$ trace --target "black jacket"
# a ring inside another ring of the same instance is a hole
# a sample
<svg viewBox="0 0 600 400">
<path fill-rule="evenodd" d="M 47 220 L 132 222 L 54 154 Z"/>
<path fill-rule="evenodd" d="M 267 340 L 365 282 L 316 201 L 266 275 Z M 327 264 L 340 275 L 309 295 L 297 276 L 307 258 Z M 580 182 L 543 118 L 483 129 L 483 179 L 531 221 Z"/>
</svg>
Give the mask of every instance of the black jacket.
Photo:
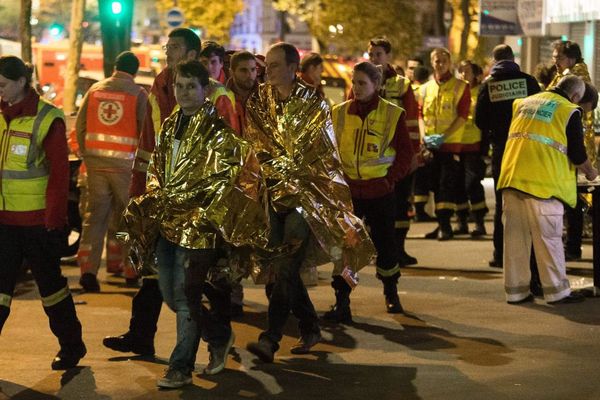
<svg viewBox="0 0 600 400">
<path fill-rule="evenodd" d="M 541 91 L 539 84 L 534 77 L 521 71 L 518 65 L 512 61 L 503 60 L 496 63 L 492 68 L 489 76 L 480 87 L 475 112 L 475 123 L 482 132 L 482 136 L 488 137 L 486 141 L 492 144 L 495 153 L 499 156 L 503 153 L 512 117 L 512 106 L 514 99 L 530 96 Z"/>
</svg>

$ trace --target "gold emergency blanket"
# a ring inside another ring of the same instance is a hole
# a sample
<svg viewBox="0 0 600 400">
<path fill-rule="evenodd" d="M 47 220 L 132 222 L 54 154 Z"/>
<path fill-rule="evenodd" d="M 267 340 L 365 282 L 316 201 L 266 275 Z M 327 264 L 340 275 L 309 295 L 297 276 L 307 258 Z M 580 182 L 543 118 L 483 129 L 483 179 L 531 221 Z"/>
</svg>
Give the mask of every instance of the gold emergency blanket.
<svg viewBox="0 0 600 400">
<path fill-rule="evenodd" d="M 242 139 L 218 117 L 216 108 L 207 101 L 192 118 L 180 139 L 178 152 L 172 150 L 177 144 L 175 137 L 180 113 L 175 113 L 164 122 L 149 165 L 146 193 L 131 200 L 124 215 L 125 224 L 137 269 L 155 273 L 154 247 L 159 234 L 182 247 L 196 249 L 221 247 L 223 241 L 234 246 L 244 246 L 265 247 L 268 241 L 268 215 L 266 205 L 266 188 L 262 179 L 259 163 L 250 145 Z"/>
<path fill-rule="evenodd" d="M 353 212 L 350 191 L 343 177 L 328 105 L 310 88 L 297 81 L 290 96 L 284 100 L 280 100 L 277 90 L 267 83 L 260 86 L 247 102 L 245 137 L 253 146 L 262 168 L 262 172 L 267 182 L 270 204 L 278 212 L 296 208 L 301 213 L 310 227 L 317 246 L 308 249 L 307 256 L 316 265 L 333 260 L 335 267 L 334 273 L 340 273 L 345 266 L 355 272 L 369 264 L 375 250 L 363 223 Z"/>
</svg>

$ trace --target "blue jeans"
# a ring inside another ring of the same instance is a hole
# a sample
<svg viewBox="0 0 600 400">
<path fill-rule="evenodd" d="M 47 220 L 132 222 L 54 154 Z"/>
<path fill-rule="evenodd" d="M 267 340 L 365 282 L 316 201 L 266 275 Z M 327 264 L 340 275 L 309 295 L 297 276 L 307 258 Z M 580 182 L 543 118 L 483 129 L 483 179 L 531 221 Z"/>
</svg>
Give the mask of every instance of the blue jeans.
<svg viewBox="0 0 600 400">
<path fill-rule="evenodd" d="M 200 340 L 200 333 L 196 321 L 192 319 L 185 292 L 185 274 L 191 250 L 181 247 L 165 239 L 161 236 L 158 241 L 156 251 L 159 274 L 159 286 L 164 300 L 170 309 L 176 313 L 177 333 L 177 341 L 169 360 L 169 367 L 188 374 L 194 371 L 196 355 Z"/>
<path fill-rule="evenodd" d="M 274 261 L 274 265 L 277 269 L 277 274 L 269 304 L 268 312 L 269 326 L 267 330 L 260 335 L 260 339 L 268 339 L 277 351 L 278 344 L 282 337 L 283 328 L 291 311 L 299 321 L 300 335 L 319 332 L 318 317 L 305 287 L 300 276 L 300 270 L 303 261 L 310 232 L 310 228 L 300 213 L 295 210 L 284 213 L 277 213 L 270 209 L 271 234 L 268 246 L 278 247 L 284 244 L 294 244 L 297 249 L 294 253 Z"/>
</svg>

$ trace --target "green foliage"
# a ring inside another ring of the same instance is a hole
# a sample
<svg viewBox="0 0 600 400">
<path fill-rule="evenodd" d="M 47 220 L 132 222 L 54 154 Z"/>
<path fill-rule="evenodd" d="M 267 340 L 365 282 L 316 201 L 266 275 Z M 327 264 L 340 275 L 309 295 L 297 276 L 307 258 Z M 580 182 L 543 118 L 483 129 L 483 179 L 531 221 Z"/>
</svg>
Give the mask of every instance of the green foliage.
<svg viewBox="0 0 600 400">
<path fill-rule="evenodd" d="M 221 0 L 212 2 L 208 2 L 195 0 L 178 0 L 177 4 L 184 12 L 186 22 L 186 26 L 201 28 L 203 33 L 202 39 L 208 39 L 216 41 L 221 44 L 225 44 L 229 42 L 229 30 L 234 21 L 235 16 L 243 11 L 244 7 L 243 0 Z M 172 0 L 157 0 L 157 6 L 163 13 L 174 5 Z"/>
<path fill-rule="evenodd" d="M 413 1 L 407 0 L 291 0 L 276 0 L 274 4 L 277 9 L 297 15 L 301 19 L 306 21 L 312 33 L 325 48 L 321 51 L 333 51 L 340 54 L 362 54 L 367 48 L 368 40 L 376 36 L 386 36 L 392 43 L 394 55 L 399 58 L 411 55 L 421 42 L 421 29 L 415 25 L 415 10 Z"/>
<path fill-rule="evenodd" d="M 20 7 L 18 2 L 2 1 L 0 4 L 0 37 L 8 39 L 17 41 L 19 36 L 19 25 Z"/>
</svg>

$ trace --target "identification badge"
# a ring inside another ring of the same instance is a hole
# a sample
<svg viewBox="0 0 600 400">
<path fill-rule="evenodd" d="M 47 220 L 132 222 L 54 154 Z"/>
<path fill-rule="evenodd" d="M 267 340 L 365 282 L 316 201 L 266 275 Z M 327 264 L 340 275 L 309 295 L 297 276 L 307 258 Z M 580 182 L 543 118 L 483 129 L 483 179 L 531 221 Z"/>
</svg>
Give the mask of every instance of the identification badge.
<svg viewBox="0 0 600 400">
<path fill-rule="evenodd" d="M 27 153 L 27 148 L 29 148 L 25 145 L 12 144 L 11 147 L 10 152 L 15 155 L 21 156 L 25 156 Z"/>
</svg>

